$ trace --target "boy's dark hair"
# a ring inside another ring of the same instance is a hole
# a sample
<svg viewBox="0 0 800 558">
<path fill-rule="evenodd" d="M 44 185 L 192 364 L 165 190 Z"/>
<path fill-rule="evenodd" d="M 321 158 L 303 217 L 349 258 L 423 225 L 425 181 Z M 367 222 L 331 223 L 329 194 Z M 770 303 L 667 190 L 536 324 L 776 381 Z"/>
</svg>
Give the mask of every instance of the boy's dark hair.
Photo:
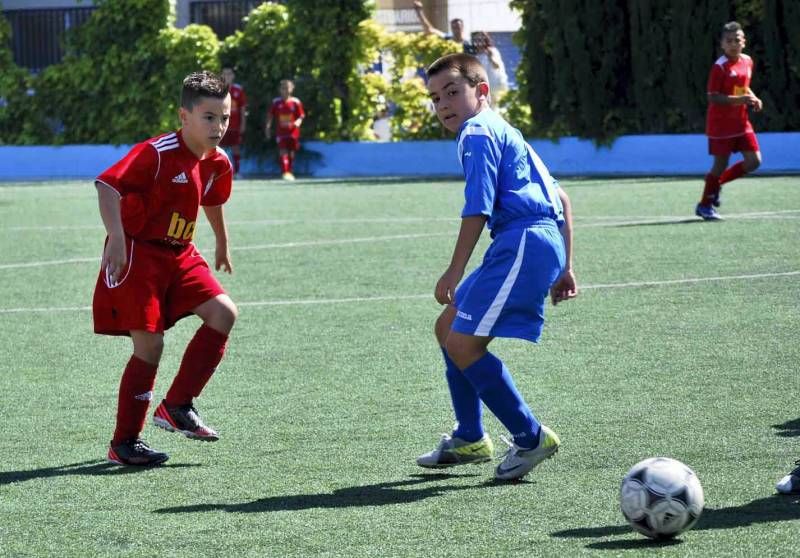
<svg viewBox="0 0 800 558">
<path fill-rule="evenodd" d="M 735 21 L 731 21 L 723 25 L 721 35 L 721 37 L 729 33 L 735 33 L 739 31 L 743 31 L 742 25 Z"/>
<path fill-rule="evenodd" d="M 181 95 L 181 107 L 190 111 L 205 97 L 223 99 L 229 94 L 229 87 L 220 76 L 208 71 L 190 73 L 184 80 Z"/>
<path fill-rule="evenodd" d="M 441 72 L 451 70 L 456 70 L 472 87 L 476 86 L 481 82 L 488 82 L 488 78 L 486 71 L 477 58 L 471 55 L 462 53 L 457 53 L 444 56 L 438 59 L 429 66 L 426 71 L 427 77 L 429 78 Z"/>
</svg>

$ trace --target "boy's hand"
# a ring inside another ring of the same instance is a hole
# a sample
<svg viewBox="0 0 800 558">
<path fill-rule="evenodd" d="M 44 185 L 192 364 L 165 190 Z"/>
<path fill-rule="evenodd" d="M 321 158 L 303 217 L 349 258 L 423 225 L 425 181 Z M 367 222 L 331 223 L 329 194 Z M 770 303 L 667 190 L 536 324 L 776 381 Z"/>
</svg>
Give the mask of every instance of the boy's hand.
<svg viewBox="0 0 800 558">
<path fill-rule="evenodd" d="M 759 98 L 754 95 L 753 94 L 753 99 L 751 104 L 749 105 L 753 107 L 754 111 L 759 112 L 761 111 L 763 107 L 763 103 L 762 102 Z"/>
<path fill-rule="evenodd" d="M 127 263 L 127 259 L 125 239 L 124 235 L 118 236 L 109 236 L 104 251 L 101 266 L 106 272 L 111 287 L 115 287 L 120 279 Z"/>
<path fill-rule="evenodd" d="M 271 129 L 269 128 L 265 128 L 265 137 L 266 139 L 270 139 L 271 137 Z"/>
<path fill-rule="evenodd" d="M 232 275 L 233 268 L 231 262 L 231 257 L 227 245 L 220 245 L 218 244 L 215 251 L 215 270 L 219 271 L 222 270 Z"/>
<path fill-rule="evenodd" d="M 571 299 L 576 297 L 578 293 L 577 282 L 573 271 L 571 269 L 564 272 L 558 280 L 553 285 L 550 290 L 551 301 L 553 305 L 557 305 L 559 302 Z"/>
<path fill-rule="evenodd" d="M 454 299 L 456 288 L 463 275 L 463 271 L 451 268 L 448 268 L 437 282 L 434 295 L 437 302 L 443 305 L 451 304 L 455 303 Z"/>
</svg>

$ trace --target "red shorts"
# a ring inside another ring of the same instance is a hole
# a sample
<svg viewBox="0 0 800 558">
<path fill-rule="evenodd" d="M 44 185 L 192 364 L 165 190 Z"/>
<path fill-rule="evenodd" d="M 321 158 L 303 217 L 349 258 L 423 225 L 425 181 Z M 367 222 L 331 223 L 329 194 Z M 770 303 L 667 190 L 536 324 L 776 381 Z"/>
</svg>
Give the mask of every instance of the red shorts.
<svg viewBox="0 0 800 558">
<path fill-rule="evenodd" d="M 225 134 L 221 140 L 219 145 L 222 147 L 226 147 L 237 146 L 241 144 L 242 137 L 241 132 L 239 129 L 228 128 Z"/>
<path fill-rule="evenodd" d="M 298 151 L 300 146 L 299 138 L 291 136 L 278 136 L 277 139 L 277 145 L 279 150 Z"/>
<path fill-rule="evenodd" d="M 182 247 L 174 247 L 126 238 L 128 263 L 117 286 L 109 287 L 104 270 L 100 271 L 94 294 L 93 305 L 94 331 L 99 334 L 118 335 L 129 335 L 129 330 L 142 330 L 153 333 L 163 333 L 199 305 L 225 292 L 211 271 L 207 263 L 193 244 Z"/>
<path fill-rule="evenodd" d="M 760 151 L 759 145 L 755 133 L 749 132 L 742 135 L 726 138 L 708 138 L 709 154 L 717 156 L 727 156 L 735 152 L 756 152 Z"/>
</svg>

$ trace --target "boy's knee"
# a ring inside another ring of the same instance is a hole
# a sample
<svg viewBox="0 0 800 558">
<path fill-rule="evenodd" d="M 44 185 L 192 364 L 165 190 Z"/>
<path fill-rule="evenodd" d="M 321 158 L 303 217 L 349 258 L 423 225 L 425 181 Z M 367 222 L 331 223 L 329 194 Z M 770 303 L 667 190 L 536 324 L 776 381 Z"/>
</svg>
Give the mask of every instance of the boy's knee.
<svg viewBox="0 0 800 558">
<path fill-rule="evenodd" d="M 447 353 L 453 362 L 457 365 L 459 369 L 464 370 L 481 358 L 487 349 L 482 345 L 469 342 L 463 336 L 455 335 L 448 335 L 444 346 Z"/>
<path fill-rule="evenodd" d="M 134 337 L 134 355 L 147 362 L 154 365 L 159 363 L 164 347 L 164 343 L 163 336 L 158 334 L 139 334 Z"/>
<path fill-rule="evenodd" d="M 238 316 L 238 308 L 229 298 L 221 299 L 207 322 L 212 327 L 227 334 L 233 327 Z"/>
<path fill-rule="evenodd" d="M 441 313 L 436 320 L 434 326 L 434 332 L 440 346 L 444 347 L 453 322 L 456 314 L 455 308 L 451 305 L 448 305 Z"/>
</svg>

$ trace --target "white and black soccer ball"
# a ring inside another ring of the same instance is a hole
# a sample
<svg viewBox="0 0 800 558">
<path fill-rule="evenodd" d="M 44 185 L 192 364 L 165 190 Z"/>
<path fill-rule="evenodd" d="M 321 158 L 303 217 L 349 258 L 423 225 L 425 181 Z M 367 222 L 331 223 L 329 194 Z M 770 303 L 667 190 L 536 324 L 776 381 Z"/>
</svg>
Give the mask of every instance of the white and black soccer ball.
<svg viewBox="0 0 800 558">
<path fill-rule="evenodd" d="M 656 457 L 643 460 L 632 467 L 623 479 L 620 494 L 621 512 L 635 530 L 651 538 L 670 538 L 692 527 L 701 515 L 704 505 L 704 493 L 698 478 L 691 468 L 677 460 L 664 457 Z"/>
</svg>

